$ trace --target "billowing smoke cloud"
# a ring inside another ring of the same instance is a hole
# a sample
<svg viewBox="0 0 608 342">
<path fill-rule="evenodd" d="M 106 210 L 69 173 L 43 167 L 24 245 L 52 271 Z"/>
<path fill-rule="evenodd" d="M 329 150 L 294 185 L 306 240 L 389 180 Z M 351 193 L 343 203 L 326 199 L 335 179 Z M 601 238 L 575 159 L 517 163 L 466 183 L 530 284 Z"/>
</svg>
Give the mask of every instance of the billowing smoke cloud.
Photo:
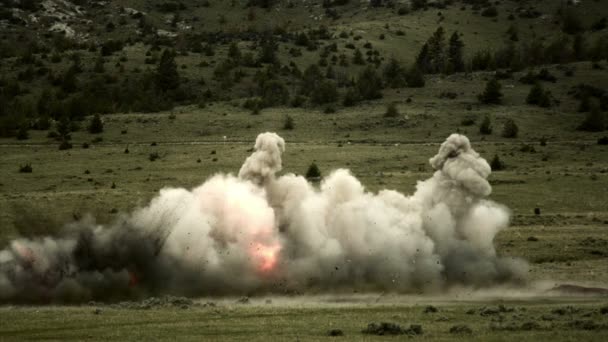
<svg viewBox="0 0 608 342">
<path fill-rule="evenodd" d="M 90 218 L 68 225 L 61 236 L 16 240 L 0 252 L 0 301 L 22 302 L 108 300 L 156 294 L 202 295 L 249 294 L 264 292 L 297 292 L 352 289 L 367 291 L 442 291 L 453 285 L 479 287 L 524 281 L 527 268 L 525 261 L 498 257 L 493 245 L 494 236 L 509 225 L 509 212 L 505 207 L 485 199 L 492 191 L 487 179 L 491 172 L 489 164 L 475 152 L 465 136 L 454 134 L 448 137 L 430 163 L 436 171 L 431 178 L 418 183 L 416 192 L 409 197 L 392 190 L 370 193 L 348 170 L 339 169 L 331 173 L 317 188 L 300 176 L 292 174 L 275 176 L 282 168 L 281 155 L 285 148 L 285 141 L 273 132 L 258 135 L 253 153 L 244 163 L 237 176 L 219 173 L 191 191 L 179 188 L 166 188 L 148 205 L 108 226 L 98 225 Z"/>
</svg>

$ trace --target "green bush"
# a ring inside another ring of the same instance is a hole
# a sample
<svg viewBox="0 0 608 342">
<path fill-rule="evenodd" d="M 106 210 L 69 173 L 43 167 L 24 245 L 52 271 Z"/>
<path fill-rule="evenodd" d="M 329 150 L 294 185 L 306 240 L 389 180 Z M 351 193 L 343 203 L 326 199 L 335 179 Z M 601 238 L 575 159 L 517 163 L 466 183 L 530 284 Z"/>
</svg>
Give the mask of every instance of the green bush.
<svg viewBox="0 0 608 342">
<path fill-rule="evenodd" d="M 491 167 L 493 171 L 497 171 L 502 170 L 506 167 L 505 166 L 504 162 L 502 162 L 497 154 L 495 154 L 490 164 Z"/>
<path fill-rule="evenodd" d="M 313 162 L 309 167 L 305 175 L 306 179 L 313 181 L 319 180 L 321 177 L 321 173 L 317 165 Z"/>
<path fill-rule="evenodd" d="M 283 127 L 283 129 L 288 130 L 293 130 L 295 127 L 294 121 L 292 117 L 290 115 L 286 115 Z"/>
<path fill-rule="evenodd" d="M 479 130 L 480 134 L 486 135 L 490 135 L 492 133 L 493 129 L 492 127 L 490 118 L 487 116 L 485 116 L 481 124 L 480 125 Z"/>
<path fill-rule="evenodd" d="M 390 103 L 387 107 L 386 111 L 384 115 L 386 117 L 398 117 L 400 113 L 399 112 L 397 107 L 395 103 Z"/>
<path fill-rule="evenodd" d="M 513 119 L 507 119 L 503 127 L 502 136 L 506 138 L 516 138 L 518 134 L 518 127 Z"/>
<path fill-rule="evenodd" d="M 90 123 L 88 127 L 88 131 L 92 134 L 98 134 L 103 132 L 103 123 L 99 115 L 100 114 L 95 114 L 92 118 Z"/>
<path fill-rule="evenodd" d="M 501 92 L 501 86 L 500 82 L 495 78 L 491 78 L 486 84 L 484 92 L 478 96 L 479 101 L 484 104 L 501 104 L 503 95 Z"/>
</svg>

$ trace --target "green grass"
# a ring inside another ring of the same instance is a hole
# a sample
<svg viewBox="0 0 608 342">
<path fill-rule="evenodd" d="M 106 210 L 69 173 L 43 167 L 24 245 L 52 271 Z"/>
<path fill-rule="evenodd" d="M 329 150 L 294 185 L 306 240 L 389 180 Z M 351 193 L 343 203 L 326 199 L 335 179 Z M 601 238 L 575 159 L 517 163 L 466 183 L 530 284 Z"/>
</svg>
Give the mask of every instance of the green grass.
<svg viewBox="0 0 608 342">
<path fill-rule="evenodd" d="M 365 335 L 360 332 L 371 322 L 393 322 L 405 327 L 414 324 L 422 324 L 424 335 L 414 336 L 414 340 L 444 341 L 459 338 L 476 341 L 541 340 L 570 341 L 574 340 L 601 341 L 605 335 L 608 322 L 607 316 L 599 313 L 602 303 L 578 300 L 504 301 L 438 301 L 432 298 L 407 300 L 398 297 L 384 298 L 379 304 L 368 298 L 362 302 L 347 300 L 343 303 L 317 302 L 316 298 L 304 297 L 308 302 L 293 300 L 288 304 L 263 304 L 263 299 L 253 299 L 254 305 L 243 305 L 225 300 L 216 307 L 193 307 L 189 309 L 178 309 L 170 308 L 143 310 L 119 309 L 103 306 L 96 315 L 94 306 L 66 307 L 0 307 L 0 317 L 3 323 L 0 329 L 2 340 L 159 340 L 231 340 L 256 341 L 279 340 L 325 340 L 330 329 L 341 329 L 345 335 L 340 340 L 358 341 L 395 339 L 400 337 Z M 578 320 L 590 320 L 602 327 L 592 330 L 574 329 L 569 325 Z M 495 307 L 502 303 L 509 312 L 485 316 L 481 316 L 479 312 L 485 307 Z M 449 332 L 451 326 L 465 324 L 474 332 L 470 335 L 456 335 Z M 572 305 L 579 311 L 562 315 L 551 313 L 555 309 Z M 424 307 L 431 302 L 439 309 L 437 313 L 424 313 Z M 526 322 L 538 323 L 538 328 L 527 331 L 520 328 Z M 512 331 L 492 330 L 492 326 L 511 326 L 519 327 Z M 395 300 L 393 304 L 384 301 Z"/>
</svg>

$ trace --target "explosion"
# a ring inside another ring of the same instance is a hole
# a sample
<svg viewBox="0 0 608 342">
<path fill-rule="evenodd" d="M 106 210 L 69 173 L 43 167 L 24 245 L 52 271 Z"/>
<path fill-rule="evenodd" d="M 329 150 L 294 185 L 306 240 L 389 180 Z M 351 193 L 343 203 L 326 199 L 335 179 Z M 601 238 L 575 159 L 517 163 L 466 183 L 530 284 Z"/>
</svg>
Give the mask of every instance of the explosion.
<svg viewBox="0 0 608 342">
<path fill-rule="evenodd" d="M 281 246 L 277 244 L 268 246 L 261 243 L 255 243 L 251 249 L 251 253 L 257 265 L 258 269 L 261 273 L 270 273 L 275 270 L 278 262 L 279 253 L 281 248 Z"/>
<path fill-rule="evenodd" d="M 15 240 L 0 252 L 0 302 L 18 302 L 116 300 L 138 296 L 177 294 L 190 296 L 231 294 L 238 295 L 272 291 L 347 290 L 418 292 L 444 291 L 453 286 L 483 287 L 498 284 L 524 282 L 528 266 L 523 260 L 497 257 L 493 243 L 494 238 L 499 231 L 508 227 L 509 210 L 487 199 L 492 190 L 488 180 L 492 168 L 475 152 L 466 136 L 453 134 L 441 145 L 437 154 L 429 160 L 435 172 L 428 180 L 418 182 L 415 193 L 409 196 L 388 189 L 371 194 L 348 170 L 339 169 L 328 175 L 318 187 L 293 174 L 277 175 L 282 168 L 281 156 L 285 148 L 285 141 L 275 133 L 263 133 L 257 137 L 252 155 L 246 159 L 237 176 L 229 174 L 217 174 L 193 189 L 165 188 L 147 205 L 109 225 L 98 224 L 90 217 L 67 225 L 60 236 Z"/>
</svg>

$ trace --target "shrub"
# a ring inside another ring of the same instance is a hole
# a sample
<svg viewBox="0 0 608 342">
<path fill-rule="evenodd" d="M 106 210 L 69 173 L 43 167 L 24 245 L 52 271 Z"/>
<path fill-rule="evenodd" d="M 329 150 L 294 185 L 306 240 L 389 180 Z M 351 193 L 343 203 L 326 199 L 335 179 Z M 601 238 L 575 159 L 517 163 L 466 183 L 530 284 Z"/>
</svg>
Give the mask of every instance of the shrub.
<svg viewBox="0 0 608 342">
<path fill-rule="evenodd" d="M 543 107 L 550 107 L 552 104 L 551 98 L 551 94 L 549 91 L 545 91 L 540 83 L 536 83 L 531 89 L 526 99 L 526 104 L 537 105 Z"/>
<path fill-rule="evenodd" d="M 72 148 L 72 144 L 67 141 L 68 140 L 64 140 L 60 143 L 59 148 L 59 150 L 65 150 L 70 149 Z"/>
<path fill-rule="evenodd" d="M 95 114 L 92 118 L 90 123 L 88 127 L 88 131 L 92 134 L 98 134 L 103 132 L 103 123 L 99 115 L 100 114 Z"/>
<path fill-rule="evenodd" d="M 29 135 L 27 127 L 25 124 L 22 124 L 19 128 L 16 136 L 17 140 L 25 140 L 29 139 Z"/>
<path fill-rule="evenodd" d="M 425 80 L 423 72 L 422 72 L 415 62 L 410 69 L 408 71 L 406 75 L 406 82 L 408 87 L 415 88 L 421 88 L 425 86 Z"/>
<path fill-rule="evenodd" d="M 491 122 L 490 118 L 487 116 L 485 116 L 480 126 L 479 130 L 480 134 L 487 135 L 491 134 L 493 129 L 492 130 Z"/>
<path fill-rule="evenodd" d="M 475 124 L 475 119 L 471 118 L 466 118 L 461 120 L 461 125 L 464 126 L 471 126 Z"/>
<path fill-rule="evenodd" d="M 502 136 L 506 138 L 513 138 L 517 137 L 518 133 L 518 127 L 513 119 L 507 119 L 503 127 Z"/>
<path fill-rule="evenodd" d="M 351 87 L 346 92 L 344 96 L 343 103 L 344 106 L 347 107 L 354 106 L 360 99 L 359 93 L 356 89 Z"/>
<path fill-rule="evenodd" d="M 608 145 L 608 136 L 603 136 L 605 137 L 598 138 L 597 143 L 599 145 Z"/>
<path fill-rule="evenodd" d="M 478 96 L 479 102 L 486 104 L 501 104 L 503 95 L 501 92 L 501 84 L 497 79 L 493 78 L 486 83 L 486 86 L 484 92 Z"/>
<path fill-rule="evenodd" d="M 358 92 L 362 99 L 367 100 L 378 99 L 382 97 L 382 81 L 375 71 L 372 67 L 368 67 L 361 72 L 357 81 L 357 88 Z"/>
<path fill-rule="evenodd" d="M 33 170 L 31 164 L 29 163 L 26 164 L 19 167 L 19 173 L 32 173 Z"/>
<path fill-rule="evenodd" d="M 386 117 L 397 117 L 399 116 L 399 112 L 397 107 L 395 103 L 390 103 L 387 107 L 387 109 L 384 115 Z"/>
<path fill-rule="evenodd" d="M 596 102 L 592 102 L 590 106 L 590 110 L 585 119 L 578 127 L 577 129 L 580 130 L 594 132 L 598 132 L 602 131 L 606 128 L 606 124 L 604 116 Z"/>
<path fill-rule="evenodd" d="M 321 176 L 321 173 L 317 165 L 313 162 L 309 167 L 305 175 L 306 179 L 314 181 L 319 180 L 320 180 Z"/>
<path fill-rule="evenodd" d="M 160 158 L 160 156 L 158 152 L 153 152 L 149 154 L 149 158 L 148 159 L 152 162 Z"/>
<path fill-rule="evenodd" d="M 481 12 L 481 15 L 485 17 L 495 17 L 498 15 L 498 11 L 496 7 L 492 6 L 485 9 Z"/>
<path fill-rule="evenodd" d="M 337 101 L 338 99 L 338 92 L 336 82 L 329 80 L 324 80 L 317 85 L 313 90 L 311 95 L 311 99 L 312 103 L 319 105 L 320 104 L 325 104 Z"/>
<path fill-rule="evenodd" d="M 286 115 L 283 127 L 283 129 L 288 130 L 293 130 L 295 127 L 293 118 L 290 115 Z"/>
<path fill-rule="evenodd" d="M 502 162 L 497 154 L 495 154 L 490 164 L 491 167 L 493 171 L 497 171 L 502 170 L 506 167 L 505 166 L 504 162 Z"/>
</svg>

